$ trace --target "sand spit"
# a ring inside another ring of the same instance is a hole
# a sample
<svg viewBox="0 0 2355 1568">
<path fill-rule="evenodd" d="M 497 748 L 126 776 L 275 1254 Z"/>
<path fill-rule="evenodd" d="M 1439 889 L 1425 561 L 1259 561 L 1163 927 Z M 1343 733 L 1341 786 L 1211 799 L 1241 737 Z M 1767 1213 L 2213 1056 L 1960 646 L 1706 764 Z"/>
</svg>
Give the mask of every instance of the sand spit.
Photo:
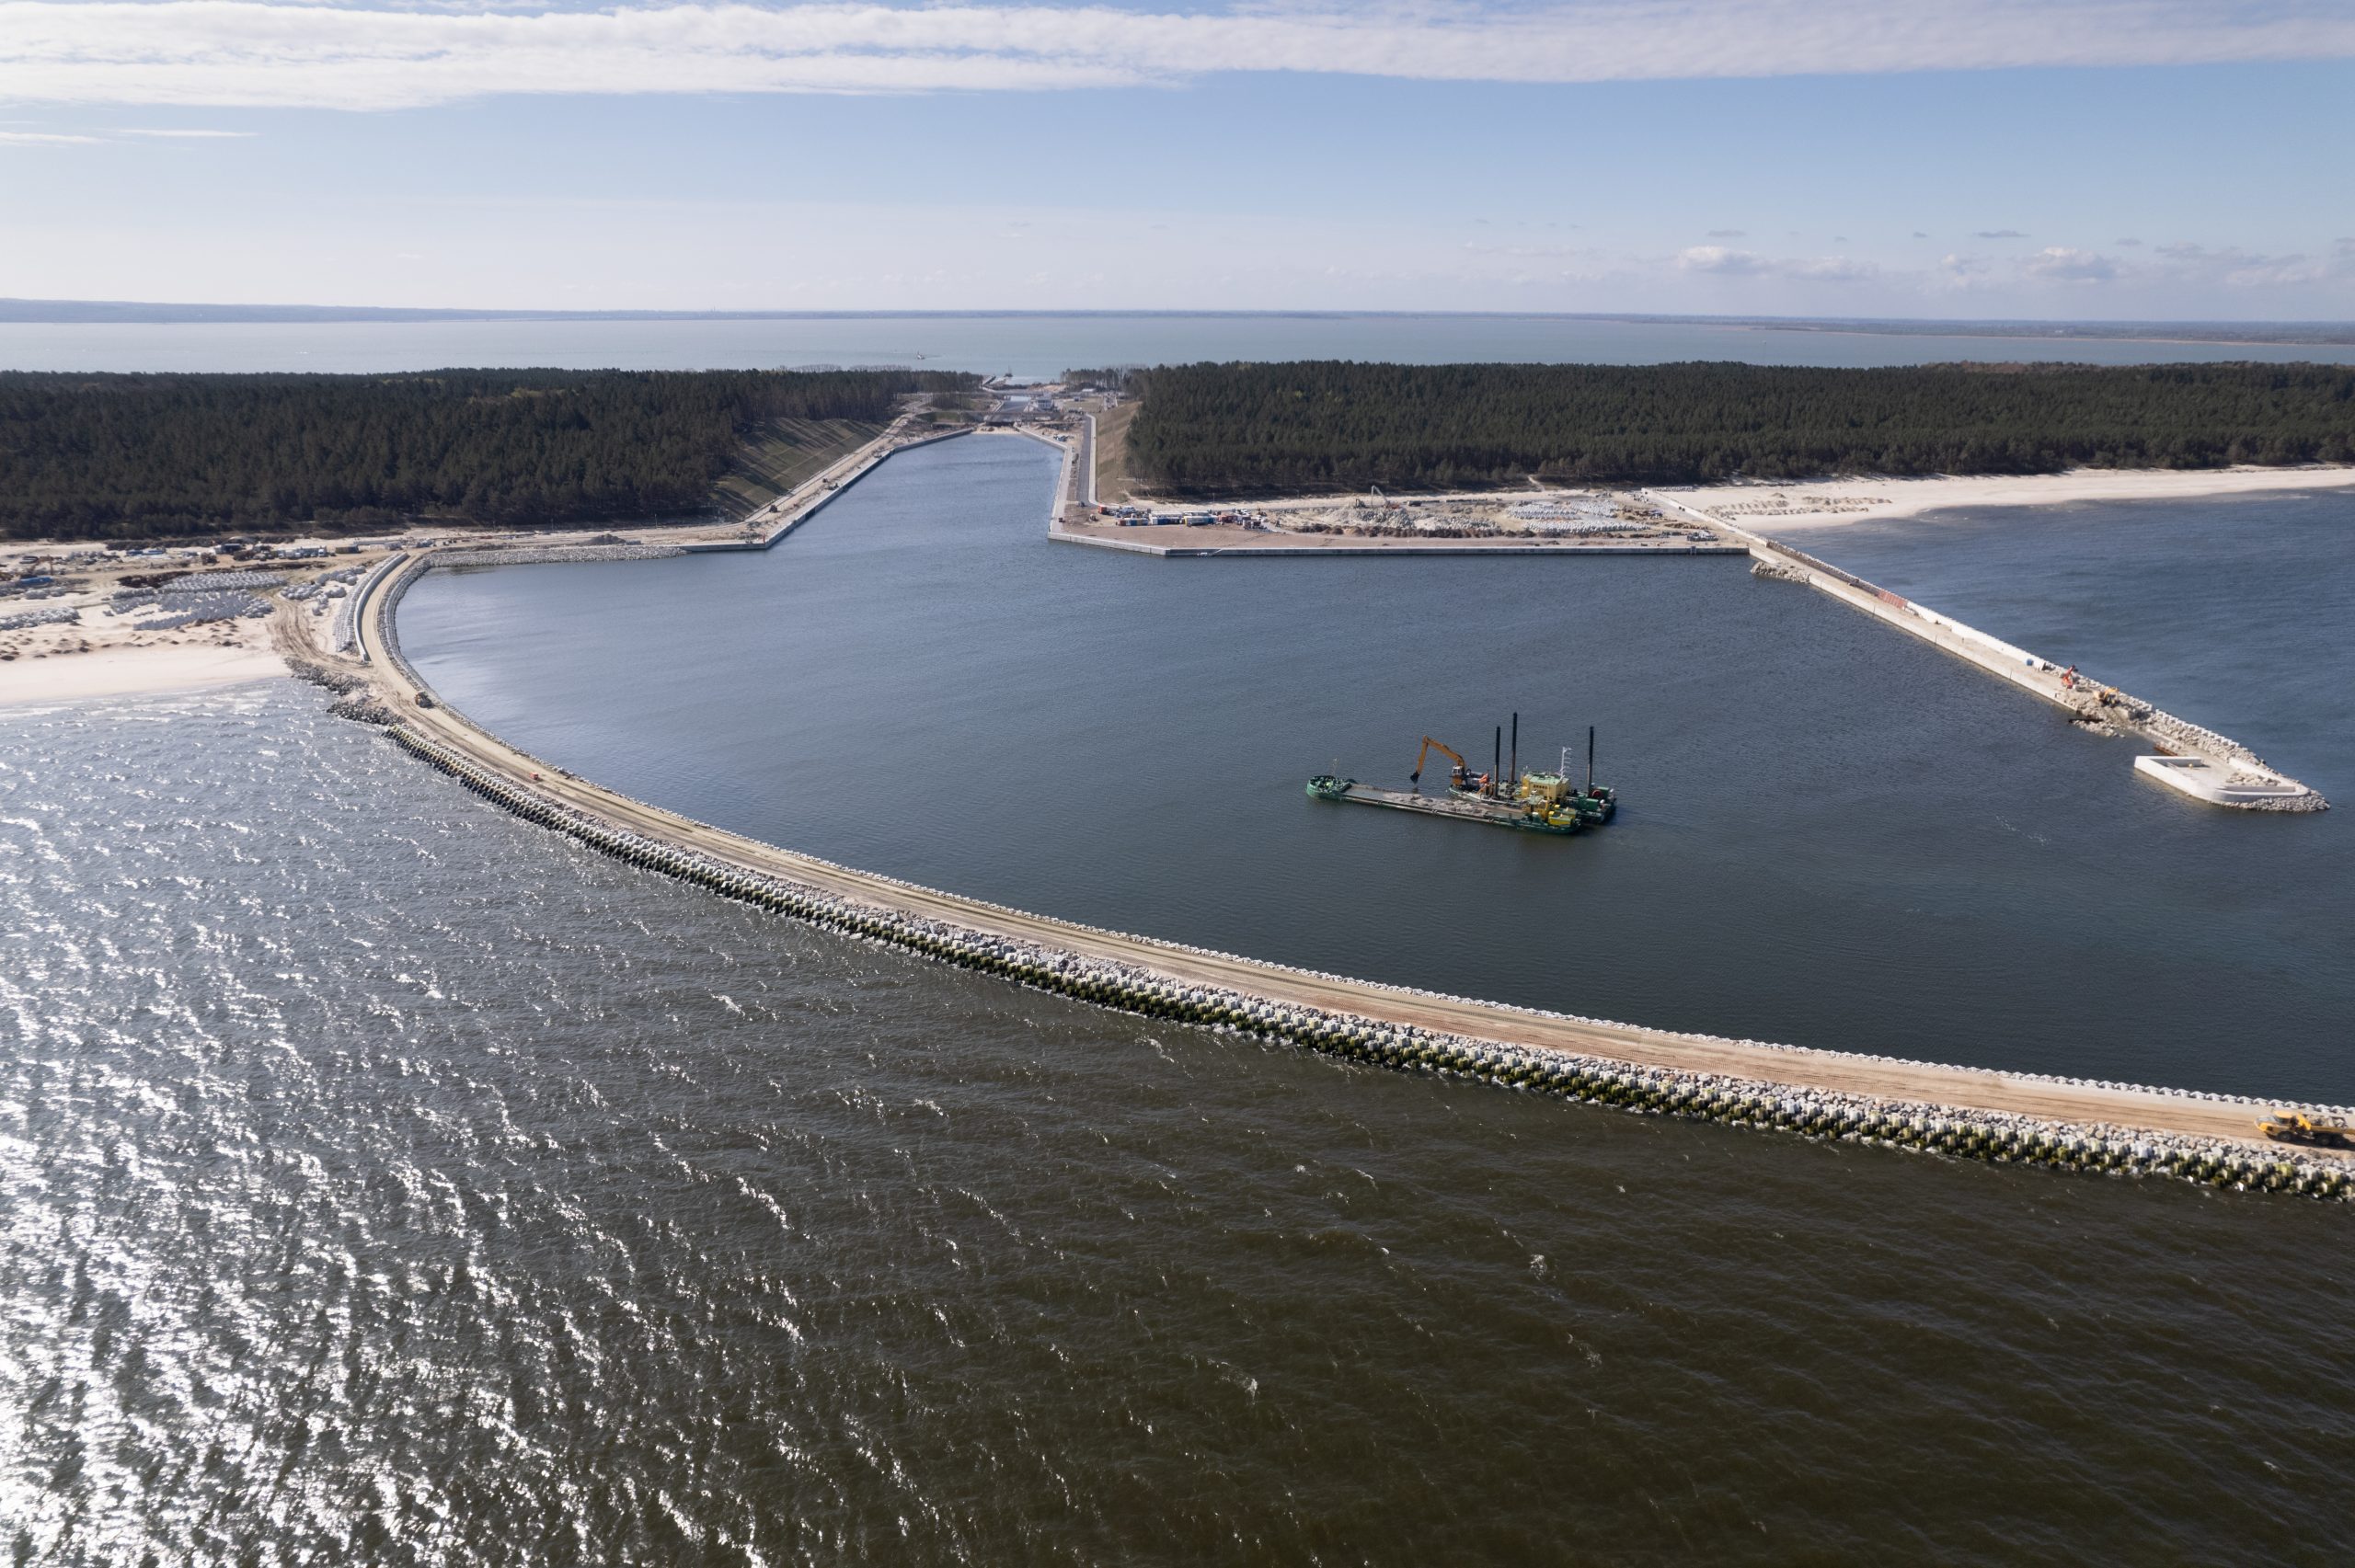
<svg viewBox="0 0 2355 1568">
<path fill-rule="evenodd" d="M 1828 527 L 1863 521 L 1912 518 L 1940 509 L 2054 505 L 2076 502 L 2184 499 L 2355 487 L 2355 467 L 2317 465 L 2294 467 L 2239 467 L 2213 470 L 2077 469 L 2056 475 L 1833 479 L 1780 484 L 1750 483 L 1682 487 L 1654 487 L 1647 493 L 1716 520 L 1766 532 Z"/>
<path fill-rule="evenodd" d="M 285 666 L 267 646 L 242 641 L 233 646 L 197 643 L 141 647 L 119 647 L 47 658 L 23 658 L 0 665 L 0 708 L 209 690 L 284 675 Z"/>
</svg>

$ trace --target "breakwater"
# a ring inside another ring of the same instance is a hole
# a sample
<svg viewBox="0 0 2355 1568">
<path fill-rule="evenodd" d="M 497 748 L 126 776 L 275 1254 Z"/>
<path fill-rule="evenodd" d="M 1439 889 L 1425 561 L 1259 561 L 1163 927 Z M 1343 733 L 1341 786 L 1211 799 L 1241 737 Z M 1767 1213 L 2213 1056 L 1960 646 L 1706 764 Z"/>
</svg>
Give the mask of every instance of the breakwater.
<svg viewBox="0 0 2355 1568">
<path fill-rule="evenodd" d="M 2238 741 L 2161 710 L 2155 704 L 2064 670 L 2061 666 L 1798 549 L 1655 493 L 1644 493 L 1659 506 L 1675 509 L 1739 541 L 1754 559 L 1754 576 L 1811 587 L 1924 642 L 1929 643 L 2070 714 L 2073 722 L 2097 733 L 2140 735 L 2165 755 L 2200 759 L 2215 776 L 2212 784 L 2190 784 L 2185 777 L 2151 774 L 2170 786 L 2213 804 L 2257 811 L 2303 813 L 2327 810 L 2329 802 L 2323 795 L 2280 772 Z"/>
<path fill-rule="evenodd" d="M 381 651 L 374 673 L 409 728 L 481 772 L 562 811 L 583 812 L 616 830 L 747 875 L 771 877 L 899 919 L 930 921 L 1097 967 L 1329 1020 L 1346 1020 L 1562 1059 L 1612 1063 L 1614 1070 L 1671 1075 L 1671 1081 L 1745 1085 L 1764 1097 L 1830 1096 L 1857 1115 L 1987 1116 L 2040 1137 L 2142 1140 L 2157 1134 L 2183 1150 L 2212 1150 L 2242 1177 L 2286 1157 L 2325 1172 L 2345 1165 L 2337 1155 L 2297 1153 L 2257 1141 L 2254 1126 L 2265 1105 L 2236 1096 L 2147 1089 L 2126 1083 L 1970 1069 L 1878 1055 L 1817 1050 L 1763 1041 L 1674 1033 L 1464 999 L 1494 992 L 1457 984 L 1457 995 L 1379 984 L 1050 919 L 830 864 L 774 846 L 792 837 L 743 838 L 586 783 L 484 731 L 443 701 L 430 709 L 413 706 L 421 684 L 391 647 L 390 605 L 418 575 L 406 571 L 391 586 L 381 612 L 369 616 L 368 643 Z M 1871 1024 L 1832 1038 L 1873 1038 Z"/>
<path fill-rule="evenodd" d="M 827 929 L 1097 1005 L 1305 1048 L 1367 1065 L 1459 1078 L 1626 1111 L 1964 1158 L 2124 1175 L 2168 1177 L 2210 1186 L 2283 1193 L 2342 1201 L 2355 1199 L 2355 1165 L 2324 1155 L 2154 1130 L 2054 1121 L 2014 1112 L 1908 1101 L 1494 1041 L 1365 1014 L 1281 1001 L 898 908 L 748 866 L 668 837 L 632 829 L 492 770 L 402 724 L 389 730 L 396 744 L 496 805 L 623 861 Z"/>
</svg>

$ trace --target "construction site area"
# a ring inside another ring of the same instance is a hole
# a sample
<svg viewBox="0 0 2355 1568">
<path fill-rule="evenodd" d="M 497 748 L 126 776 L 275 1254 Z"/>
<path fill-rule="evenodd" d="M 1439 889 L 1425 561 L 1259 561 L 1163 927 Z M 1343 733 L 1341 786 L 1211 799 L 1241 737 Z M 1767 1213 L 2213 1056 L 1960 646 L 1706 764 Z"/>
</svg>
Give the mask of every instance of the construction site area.
<svg viewBox="0 0 2355 1568">
<path fill-rule="evenodd" d="M 1052 532 L 1057 538 L 1156 555 L 1408 552 L 1413 553 L 1734 554 L 1743 551 L 1704 521 L 1669 510 L 1638 491 L 1549 487 L 1532 480 L 1526 489 L 1390 494 L 1376 485 L 1361 493 L 1214 501 L 1174 499 L 1143 490 L 1126 470 L 1125 434 L 1139 400 L 1098 384 L 990 384 L 984 389 L 1001 400 L 983 424 L 1016 429 L 1075 449 L 1074 481 L 1063 492 Z"/>
<path fill-rule="evenodd" d="M 1717 540 L 1713 532 L 1676 519 L 1637 496 L 1625 492 L 1539 490 L 1523 493 L 1471 493 L 1407 498 L 1388 496 L 1376 486 L 1367 494 L 1260 502 L 1246 506 L 1175 507 L 1118 501 L 1095 508 L 1092 521 L 1122 528 L 1225 528 L 1311 539 L 1320 537 L 1417 543 L 1489 540 L 1560 545 L 1706 543 Z"/>
</svg>

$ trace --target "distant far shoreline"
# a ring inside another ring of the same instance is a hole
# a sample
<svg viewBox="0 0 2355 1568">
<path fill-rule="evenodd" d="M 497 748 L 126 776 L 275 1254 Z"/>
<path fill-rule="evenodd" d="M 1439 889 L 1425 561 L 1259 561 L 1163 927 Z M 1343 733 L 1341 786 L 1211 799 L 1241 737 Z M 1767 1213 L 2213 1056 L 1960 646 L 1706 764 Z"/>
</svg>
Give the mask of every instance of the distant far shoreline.
<svg viewBox="0 0 2355 1568">
<path fill-rule="evenodd" d="M 1976 320 L 1671 315 L 1632 313 L 1291 310 L 566 310 L 429 308 L 344 305 L 197 303 L 156 302 L 0 299 L 0 325 L 393 324 L 439 322 L 633 322 L 1053 319 L 1398 319 L 1537 320 L 1709 326 L 1763 331 L 2005 339 L 2339 347 L 2355 345 L 2355 322 Z"/>
</svg>

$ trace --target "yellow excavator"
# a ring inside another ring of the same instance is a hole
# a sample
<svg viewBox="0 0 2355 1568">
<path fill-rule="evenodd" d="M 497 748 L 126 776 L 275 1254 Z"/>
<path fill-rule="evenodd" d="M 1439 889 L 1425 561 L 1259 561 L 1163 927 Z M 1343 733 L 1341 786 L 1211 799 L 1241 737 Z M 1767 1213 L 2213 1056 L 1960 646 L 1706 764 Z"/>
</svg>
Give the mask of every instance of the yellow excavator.
<svg viewBox="0 0 2355 1568">
<path fill-rule="evenodd" d="M 1410 784 L 1419 787 L 1420 774 L 1430 752 L 1435 749 L 1453 761 L 1450 788 L 1468 793 L 1477 790 L 1485 791 L 1488 781 L 1485 775 L 1475 775 L 1470 773 L 1464 758 L 1450 747 L 1427 735 L 1423 738 L 1416 767 L 1409 776 Z"/>
<path fill-rule="evenodd" d="M 2266 1139 L 2318 1147 L 2336 1148 L 2355 1148 L 2355 1129 L 2351 1129 L 2346 1118 L 2338 1116 L 2317 1116 L 2293 1110 L 2276 1110 L 2270 1118 L 2258 1123 L 2258 1130 Z"/>
</svg>

